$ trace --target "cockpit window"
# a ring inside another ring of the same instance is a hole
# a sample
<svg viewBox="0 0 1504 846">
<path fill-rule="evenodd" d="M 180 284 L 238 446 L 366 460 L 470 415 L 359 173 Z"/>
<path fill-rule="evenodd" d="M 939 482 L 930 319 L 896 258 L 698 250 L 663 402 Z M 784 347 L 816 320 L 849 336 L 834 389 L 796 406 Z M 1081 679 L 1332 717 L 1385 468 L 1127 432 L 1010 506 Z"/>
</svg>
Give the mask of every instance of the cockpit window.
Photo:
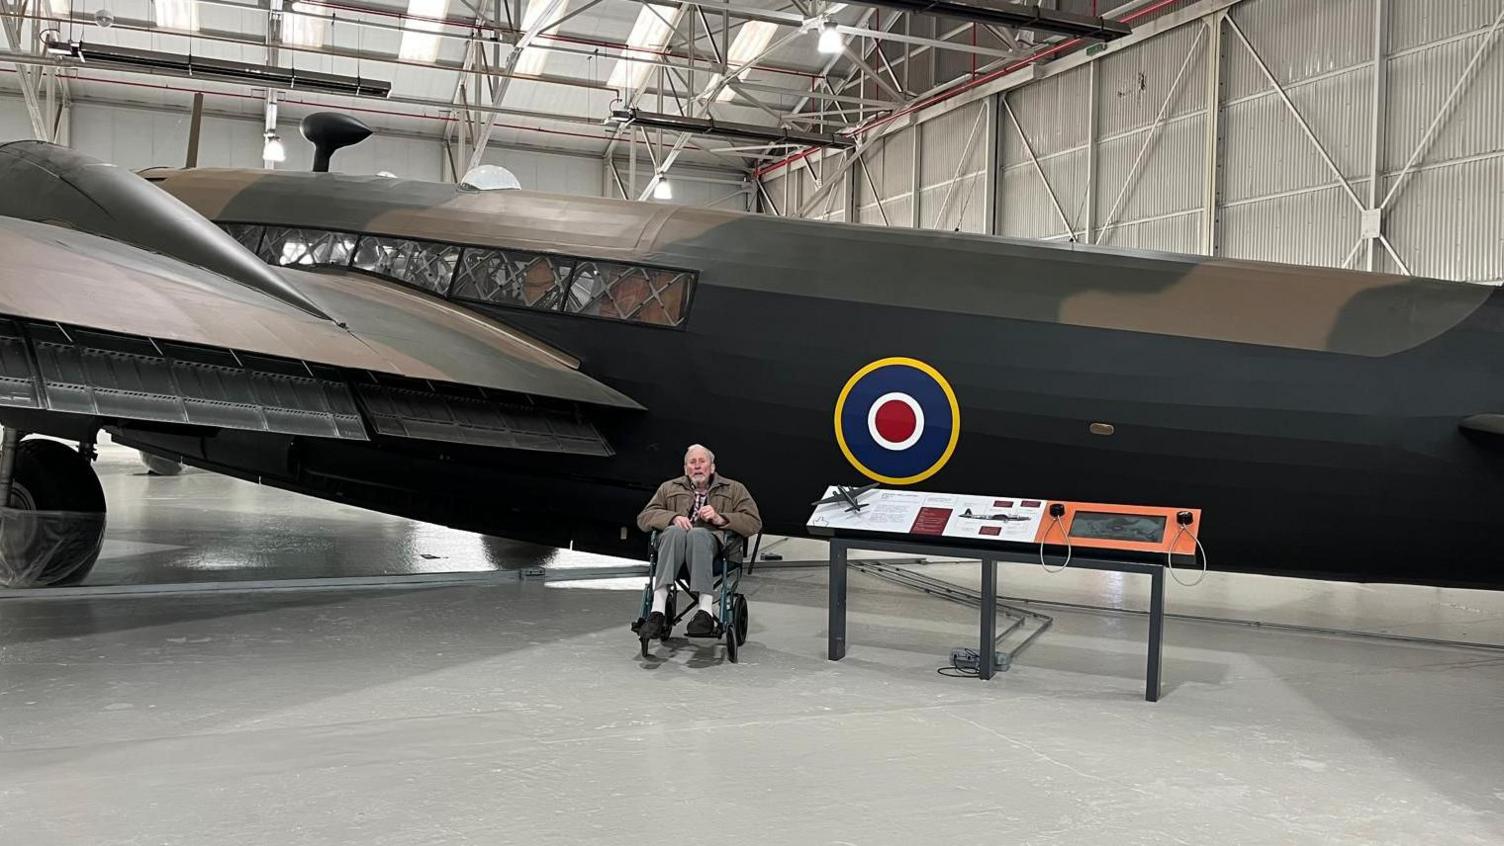
<svg viewBox="0 0 1504 846">
<path fill-rule="evenodd" d="M 348 268 L 411 286 L 448 299 L 675 327 L 683 325 L 696 276 L 693 272 L 516 250 L 489 248 L 316 229 L 230 223 L 220 224 L 225 231 L 269 264 L 280 266 Z"/>
</svg>

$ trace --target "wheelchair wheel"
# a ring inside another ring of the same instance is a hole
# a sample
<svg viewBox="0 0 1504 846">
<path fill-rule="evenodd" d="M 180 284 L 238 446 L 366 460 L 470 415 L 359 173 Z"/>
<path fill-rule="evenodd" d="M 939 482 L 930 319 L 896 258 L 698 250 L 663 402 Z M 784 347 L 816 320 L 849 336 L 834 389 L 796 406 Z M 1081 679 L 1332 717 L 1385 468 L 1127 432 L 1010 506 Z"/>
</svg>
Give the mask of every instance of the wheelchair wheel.
<svg viewBox="0 0 1504 846">
<path fill-rule="evenodd" d="M 733 628 L 738 646 L 745 644 L 749 626 L 749 614 L 745 595 L 738 593 L 734 595 L 733 606 Z"/>
<path fill-rule="evenodd" d="M 738 640 L 735 625 L 725 626 L 725 639 L 728 659 L 733 663 L 738 663 Z"/>
</svg>

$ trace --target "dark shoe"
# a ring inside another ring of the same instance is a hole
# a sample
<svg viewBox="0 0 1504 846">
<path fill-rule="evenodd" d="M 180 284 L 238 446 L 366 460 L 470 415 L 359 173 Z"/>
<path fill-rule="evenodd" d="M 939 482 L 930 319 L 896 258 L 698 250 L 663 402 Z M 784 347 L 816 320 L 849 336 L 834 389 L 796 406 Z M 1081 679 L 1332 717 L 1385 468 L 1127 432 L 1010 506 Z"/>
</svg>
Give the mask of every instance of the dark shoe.
<svg viewBox="0 0 1504 846">
<path fill-rule="evenodd" d="M 718 628 L 715 618 L 708 612 L 701 610 L 696 613 L 686 629 L 686 634 L 691 637 L 716 637 Z"/>
<path fill-rule="evenodd" d="M 643 622 L 638 630 L 639 637 L 643 640 L 652 640 L 661 636 L 666 625 L 666 618 L 664 613 L 655 611 Z"/>
</svg>

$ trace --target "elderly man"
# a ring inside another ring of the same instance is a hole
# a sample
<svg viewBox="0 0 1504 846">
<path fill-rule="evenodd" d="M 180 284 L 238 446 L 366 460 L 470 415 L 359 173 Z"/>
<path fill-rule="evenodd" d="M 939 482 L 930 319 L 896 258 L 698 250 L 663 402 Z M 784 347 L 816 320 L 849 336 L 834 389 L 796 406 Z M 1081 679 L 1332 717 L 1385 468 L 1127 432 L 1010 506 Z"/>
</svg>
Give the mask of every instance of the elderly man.
<svg viewBox="0 0 1504 846">
<path fill-rule="evenodd" d="M 717 554 L 740 536 L 743 540 L 761 531 L 762 522 L 757 505 L 743 484 L 716 474 L 715 455 L 703 445 L 691 445 L 684 456 L 684 475 L 662 483 L 636 521 L 643 531 L 658 531 L 656 570 L 653 575 L 654 592 L 651 613 L 638 633 L 644 640 L 662 636 L 669 623 L 665 615 L 669 589 L 681 567 L 688 566 L 690 590 L 698 594 L 698 609 L 686 630 L 691 637 L 715 636 L 713 561 Z"/>
</svg>

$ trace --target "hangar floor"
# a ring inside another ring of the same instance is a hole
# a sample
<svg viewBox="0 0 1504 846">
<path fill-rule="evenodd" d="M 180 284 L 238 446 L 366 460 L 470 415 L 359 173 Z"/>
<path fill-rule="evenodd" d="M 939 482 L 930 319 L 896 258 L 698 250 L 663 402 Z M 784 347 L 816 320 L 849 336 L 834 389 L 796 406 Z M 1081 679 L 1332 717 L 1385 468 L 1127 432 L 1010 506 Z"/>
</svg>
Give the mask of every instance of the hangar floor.
<svg viewBox="0 0 1504 846">
<path fill-rule="evenodd" d="M 741 665 L 724 664 L 721 649 L 676 641 L 645 662 L 625 624 L 635 613 L 637 581 L 504 581 L 421 588 L 397 578 L 384 586 L 102 595 L 94 588 L 0 599 L 0 843 L 320 844 L 709 842 L 726 843 L 1498 843 L 1504 840 L 1504 651 L 1175 619 L 1166 626 L 1166 698 L 1142 702 L 1142 617 L 1050 607 L 1057 623 L 1012 670 L 987 683 L 935 675 L 950 647 L 973 642 L 974 612 L 853 573 L 849 658 L 825 661 L 824 573 L 815 569 L 763 569 L 748 583 L 753 622 Z M 183 572 L 270 575 L 389 573 L 436 564 L 494 570 L 555 559 L 488 553 L 472 537 L 309 501 L 204 474 L 152 479 L 105 465 L 115 546 L 101 573 L 156 566 L 179 582 Z M 1494 593 L 1311 583 L 1213 574 L 1201 588 L 1171 592 L 1171 610 L 1504 644 L 1504 600 Z M 1090 605 L 1135 605 L 1140 589 L 1130 580 L 1078 572 L 1050 581 L 1034 567 L 1004 567 L 1003 591 Z M 975 568 L 939 563 L 926 572 L 968 582 Z M 160 498 L 163 511 L 121 504 L 124 496 Z"/>
</svg>

